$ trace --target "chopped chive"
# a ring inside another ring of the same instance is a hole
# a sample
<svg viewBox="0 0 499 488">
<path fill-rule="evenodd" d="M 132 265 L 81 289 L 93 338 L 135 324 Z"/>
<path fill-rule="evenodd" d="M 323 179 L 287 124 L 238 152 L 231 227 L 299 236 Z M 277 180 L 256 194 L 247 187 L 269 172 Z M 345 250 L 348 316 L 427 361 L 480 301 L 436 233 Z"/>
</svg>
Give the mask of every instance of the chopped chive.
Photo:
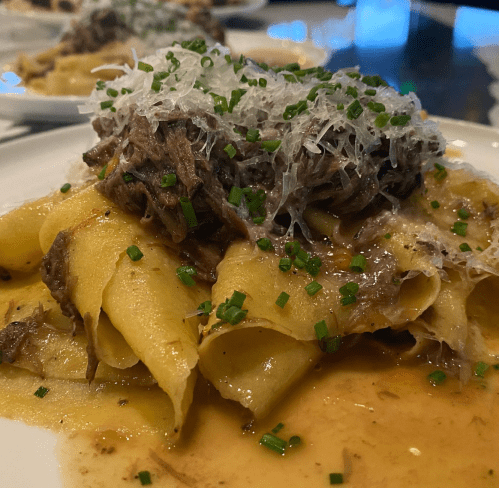
<svg viewBox="0 0 499 488">
<path fill-rule="evenodd" d="M 479 246 L 475 248 L 477 249 L 475 250 L 481 251 L 479 252 L 483 252 L 483 249 Z"/>
<path fill-rule="evenodd" d="M 232 159 L 237 153 L 237 151 L 232 144 L 227 144 L 224 148 L 224 152 Z"/>
<path fill-rule="evenodd" d="M 350 104 L 347 109 L 347 117 L 349 120 L 353 120 L 358 118 L 363 112 L 363 108 L 358 100 L 356 100 Z"/>
<path fill-rule="evenodd" d="M 239 89 L 237 90 L 233 90 L 231 93 L 231 97 L 229 102 L 228 111 L 230 113 L 232 113 L 235 106 L 238 104 L 242 97 L 247 91 L 248 90 L 243 89 Z"/>
<path fill-rule="evenodd" d="M 464 222 L 459 221 L 455 221 L 453 226 L 450 230 L 454 233 L 463 237 L 465 237 L 468 224 Z"/>
<path fill-rule="evenodd" d="M 279 148 L 281 144 L 281 140 L 268 140 L 266 141 L 262 141 L 261 145 L 262 149 L 268 152 L 274 152 Z"/>
<path fill-rule="evenodd" d="M 470 216 L 469 212 L 464 208 L 462 208 L 458 210 L 457 214 L 460 219 L 465 220 L 469 218 Z"/>
<path fill-rule="evenodd" d="M 281 292 L 277 299 L 275 303 L 277 305 L 281 308 L 284 308 L 290 297 L 290 295 L 285 292 Z"/>
<path fill-rule="evenodd" d="M 194 208 L 192 204 L 187 197 L 180 197 L 180 204 L 185 218 L 189 227 L 194 227 L 198 225 L 198 224 Z"/>
<path fill-rule="evenodd" d="M 183 284 L 189 287 L 193 287 L 196 283 L 194 279 L 192 278 L 190 274 L 184 271 L 180 272 L 177 271 L 177 276 Z"/>
<path fill-rule="evenodd" d="M 151 85 L 151 89 L 157 93 L 161 90 L 162 84 L 162 82 L 158 80 L 153 80 L 152 84 Z"/>
<path fill-rule="evenodd" d="M 293 447 L 297 446 L 301 444 L 301 439 L 298 435 L 294 435 L 292 436 L 291 436 L 288 442 L 289 447 Z"/>
<path fill-rule="evenodd" d="M 440 207 L 440 203 L 438 201 L 434 200 L 435 201 L 430 202 L 431 207 L 434 209 L 438 209 Z"/>
<path fill-rule="evenodd" d="M 260 87 L 265 88 L 267 85 L 267 80 L 264 78 L 259 78 L 258 83 Z"/>
<path fill-rule="evenodd" d="M 348 305 L 355 303 L 357 300 L 356 296 L 354 295 L 349 295 L 341 298 L 340 301 L 341 305 L 345 306 Z"/>
<path fill-rule="evenodd" d="M 138 477 L 141 483 L 141 485 L 148 485 L 152 484 L 150 473 L 149 471 L 141 471 L 138 473 Z"/>
<path fill-rule="evenodd" d="M 285 244 L 285 251 L 289 256 L 293 256 L 297 254 L 300 249 L 300 243 L 297 241 L 290 241 Z"/>
<path fill-rule="evenodd" d="M 265 433 L 262 437 L 259 442 L 263 446 L 276 452 L 283 455 L 287 446 L 287 442 L 284 440 L 270 433 Z"/>
<path fill-rule="evenodd" d="M 340 293 L 345 296 L 349 296 L 354 295 L 359 291 L 359 286 L 357 283 L 353 282 L 349 282 L 339 288 Z"/>
<path fill-rule="evenodd" d="M 373 96 L 376 95 L 376 90 L 372 89 L 367 89 L 369 90 L 365 90 L 364 94 L 369 96 Z"/>
<path fill-rule="evenodd" d="M 97 176 L 99 180 L 103 180 L 105 177 L 106 172 L 107 170 L 108 164 L 105 164 L 99 173 L 98 176 Z"/>
<path fill-rule="evenodd" d="M 358 92 L 356 88 L 351 86 L 347 86 L 346 93 L 348 95 L 352 96 L 353 98 L 357 98 L 358 96 Z"/>
<path fill-rule="evenodd" d="M 412 116 L 408 115 L 400 115 L 398 116 L 393 116 L 390 120 L 390 124 L 393 126 L 404 126 L 408 123 Z"/>
<path fill-rule="evenodd" d="M 292 261 L 291 258 L 281 258 L 279 264 L 279 269 L 283 272 L 287 272 L 291 269 L 292 265 Z"/>
<path fill-rule="evenodd" d="M 460 248 L 461 252 L 467 252 L 472 251 L 471 247 L 466 243 L 463 243 L 459 245 L 459 250 Z"/>
<path fill-rule="evenodd" d="M 241 308 L 242 307 L 246 297 L 246 295 L 236 290 L 235 289 L 231 297 L 227 302 L 229 306 L 235 306 L 239 308 Z"/>
<path fill-rule="evenodd" d="M 274 434 L 277 434 L 284 426 L 284 424 L 280 422 L 270 431 Z"/>
<path fill-rule="evenodd" d="M 358 254 L 360 255 L 353 256 L 349 265 L 350 270 L 354 272 L 361 273 L 365 271 L 367 265 L 367 261 L 364 255 Z"/>
<path fill-rule="evenodd" d="M 313 281 L 304 287 L 307 292 L 309 296 L 313 296 L 323 288 L 321 284 L 320 284 L 314 280 L 315 281 Z"/>
<path fill-rule="evenodd" d="M 170 174 L 163 175 L 162 178 L 160 185 L 161 188 L 171 187 L 175 185 L 177 181 L 177 178 L 175 173 L 168 173 Z"/>
<path fill-rule="evenodd" d="M 447 376 L 446 375 L 443 371 L 439 370 L 434 371 L 428 375 L 428 379 L 430 383 L 434 386 L 440 385 L 441 384 L 445 381 Z"/>
<path fill-rule="evenodd" d="M 138 64 L 137 68 L 145 72 L 150 72 L 154 71 L 154 69 L 152 65 L 139 61 Z"/>
<path fill-rule="evenodd" d="M 325 320 L 321 320 L 314 325 L 314 329 L 316 334 L 317 339 L 320 341 L 324 339 L 329 336 L 329 332 Z"/>
<path fill-rule="evenodd" d="M 100 106 L 102 110 L 103 110 L 114 107 L 113 106 L 113 102 L 112 100 L 108 100 L 100 103 Z"/>
<path fill-rule="evenodd" d="M 375 75 L 371 76 L 364 76 L 361 81 L 366 84 L 375 88 L 379 87 L 380 86 L 388 86 L 388 84 L 378 75 Z"/>
<path fill-rule="evenodd" d="M 445 167 L 442 165 L 438 163 L 435 163 L 434 166 L 436 170 L 435 174 L 434 172 L 434 177 L 437 181 L 441 181 L 446 178 L 447 174 L 448 174 Z"/>
<path fill-rule="evenodd" d="M 246 316 L 248 310 L 243 310 L 235 306 L 231 306 L 226 309 L 224 314 L 223 319 L 231 325 L 235 325 L 242 321 Z"/>
<path fill-rule="evenodd" d="M 60 188 L 60 192 L 63 193 L 67 193 L 71 187 L 71 184 L 67 183 L 66 183 Z"/>
<path fill-rule="evenodd" d="M 39 398 L 44 398 L 47 393 L 48 393 L 49 389 L 45 387 L 41 386 L 34 392 L 34 395 L 38 397 Z"/>
<path fill-rule="evenodd" d="M 212 309 L 212 303 L 210 300 L 206 300 L 208 301 L 203 302 L 199 305 L 197 310 L 199 310 L 203 313 L 201 314 L 207 316 L 211 313 Z"/>
<path fill-rule="evenodd" d="M 176 269 L 176 271 L 177 275 L 181 273 L 186 273 L 191 276 L 193 276 L 197 275 L 197 271 L 195 267 L 194 266 L 186 265 L 185 266 L 181 266 Z"/>
<path fill-rule="evenodd" d="M 337 110 L 342 110 L 344 109 L 344 105 L 343 103 L 339 103 L 338 105 L 337 103 Z"/>
<path fill-rule="evenodd" d="M 201 66 L 205 68 L 208 67 L 213 67 L 214 65 L 214 63 L 210 56 L 204 56 L 201 60 Z"/>
<path fill-rule="evenodd" d="M 143 256 L 143 254 L 140 250 L 136 245 L 130 245 L 126 250 L 126 252 L 129 257 L 132 261 L 136 261 L 140 260 Z"/>
<path fill-rule="evenodd" d="M 369 103 L 368 101 L 367 107 L 372 111 L 376 113 L 380 113 L 385 112 L 386 108 L 385 108 L 384 104 L 371 101 Z"/>
<path fill-rule="evenodd" d="M 345 74 L 348 74 L 346 75 L 353 79 L 360 79 L 361 77 L 361 75 L 357 72 L 349 72 Z"/>
<path fill-rule="evenodd" d="M 384 236 L 385 239 L 390 239 L 392 237 L 390 233 L 386 233 Z"/>
<path fill-rule="evenodd" d="M 261 250 L 266 251 L 273 250 L 274 248 L 270 239 L 265 237 L 264 237 L 257 240 L 256 243 Z"/>
<path fill-rule="evenodd" d="M 249 129 L 246 134 L 246 141 L 251 142 L 256 142 L 260 140 L 260 134 L 258 129 Z"/>
<path fill-rule="evenodd" d="M 329 475 L 330 485 L 339 484 L 343 484 L 344 482 L 344 478 L 342 473 L 330 473 Z"/>
<path fill-rule="evenodd" d="M 104 90 L 105 88 L 106 83 L 104 81 L 100 80 L 96 82 L 96 90 Z"/>
<path fill-rule="evenodd" d="M 254 224 L 259 225 L 263 224 L 264 220 L 265 222 L 265 218 L 264 216 L 261 216 L 257 217 L 253 217 L 252 220 Z"/>
<path fill-rule="evenodd" d="M 257 86 L 258 82 L 258 80 L 254 79 L 249 79 L 248 81 L 248 85 L 251 86 Z"/>
<path fill-rule="evenodd" d="M 314 256 L 307 261 L 305 267 L 306 271 L 312 276 L 314 277 L 318 275 L 320 271 L 320 267 L 322 266 L 322 262 L 320 258 L 318 256 Z"/>
<path fill-rule="evenodd" d="M 112 88 L 108 88 L 106 92 L 107 95 L 115 98 L 116 97 L 118 96 L 119 92 L 116 90 Z"/>
<path fill-rule="evenodd" d="M 134 180 L 134 176 L 130 173 L 128 172 L 124 172 L 122 176 L 122 179 L 127 183 L 128 183 Z"/>
<path fill-rule="evenodd" d="M 181 46 L 182 48 L 190 50 L 199 54 L 203 54 L 207 51 L 208 47 L 205 40 L 200 38 L 196 38 L 194 39 L 181 42 Z M 212 52 L 215 51 L 214 49 Z"/>
<path fill-rule="evenodd" d="M 375 126 L 379 128 L 384 128 L 387 124 L 390 118 L 390 114 L 383 112 L 385 113 L 380 113 L 376 118 L 374 122 Z"/>
<path fill-rule="evenodd" d="M 121 94 L 123 95 L 132 93 L 133 91 L 132 89 L 123 87 L 121 90 Z"/>
<path fill-rule="evenodd" d="M 239 207 L 240 204 L 242 199 L 243 193 L 242 189 L 238 187 L 234 186 L 230 190 L 228 198 L 228 203 L 237 206 L 235 207 Z"/>
<path fill-rule="evenodd" d="M 475 376 L 482 377 L 483 379 L 485 372 L 489 369 L 489 365 L 483 362 L 478 362 L 475 367 L 475 368 L 474 372 Z"/>
</svg>

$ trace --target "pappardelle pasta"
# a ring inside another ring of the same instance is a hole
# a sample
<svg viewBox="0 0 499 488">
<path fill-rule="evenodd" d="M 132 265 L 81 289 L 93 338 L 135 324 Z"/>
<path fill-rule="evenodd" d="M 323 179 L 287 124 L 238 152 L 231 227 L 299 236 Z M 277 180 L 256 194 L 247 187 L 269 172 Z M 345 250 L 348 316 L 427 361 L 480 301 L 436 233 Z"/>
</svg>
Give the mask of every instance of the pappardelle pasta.
<svg viewBox="0 0 499 488">
<path fill-rule="evenodd" d="M 26 205 L 0 218 L 1 313 L 5 320 L 0 335 L 3 361 L 46 377 L 73 381 L 157 385 L 166 393 L 162 422 L 166 441 L 177 443 L 193 402 L 198 371 L 226 399 L 239 403 L 256 419 L 266 418 L 324 357 L 347 352 L 362 336 L 396 337 L 398 346 L 391 352 L 401 361 L 418 359 L 436 364 L 440 373 L 467 383 L 478 365 L 487 366 L 499 363 L 499 333 L 494 298 L 499 290 L 498 233 L 499 187 L 465 170 L 449 166 L 443 157 L 444 142 L 432 122 L 421 120 L 417 98 L 398 94 L 378 77 L 364 77 L 353 69 L 335 73 L 292 66 L 273 70 L 245 59 L 235 62 L 220 47 L 212 50 L 200 42 L 179 44 L 142 60 L 133 71 L 93 92 L 94 126 L 102 141 L 82 156 L 91 173 L 86 183 Z"/>
</svg>

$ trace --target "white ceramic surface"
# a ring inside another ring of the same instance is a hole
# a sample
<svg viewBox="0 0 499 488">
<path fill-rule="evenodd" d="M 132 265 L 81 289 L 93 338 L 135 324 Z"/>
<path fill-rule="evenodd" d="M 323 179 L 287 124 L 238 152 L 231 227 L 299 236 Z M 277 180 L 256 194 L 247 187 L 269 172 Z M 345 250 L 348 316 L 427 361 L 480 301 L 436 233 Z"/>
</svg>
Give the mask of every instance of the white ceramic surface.
<svg viewBox="0 0 499 488">
<path fill-rule="evenodd" d="M 72 165 L 97 139 L 89 123 L 22 138 L 12 142 L 0 144 L 0 167 L 2 171 L 2 192 L 0 192 L 0 214 L 20 205 L 24 200 L 40 197 L 59 187 L 66 182 Z M 55 448 L 57 436 L 49 431 L 26 426 L 19 422 L 0 419 L 0 429 L 2 433 L 2 442 L 0 446 L 0 488 L 62 488 L 61 475 L 59 471 Z M 450 147 L 462 153 L 455 161 L 466 161 L 480 171 L 484 171 L 499 180 L 499 129 L 447 119 L 434 118 L 440 123 L 440 128 Z"/>
</svg>

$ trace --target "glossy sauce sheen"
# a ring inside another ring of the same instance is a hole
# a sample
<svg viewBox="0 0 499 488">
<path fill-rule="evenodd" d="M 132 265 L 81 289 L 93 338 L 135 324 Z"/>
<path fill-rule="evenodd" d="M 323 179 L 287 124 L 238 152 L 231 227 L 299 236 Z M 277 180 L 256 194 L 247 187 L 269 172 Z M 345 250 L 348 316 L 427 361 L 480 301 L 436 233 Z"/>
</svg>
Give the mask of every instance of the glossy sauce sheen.
<svg viewBox="0 0 499 488">
<path fill-rule="evenodd" d="M 483 488 L 499 486 L 499 461 L 497 454 L 499 399 L 499 370 L 490 367 L 483 378 L 474 377 L 464 388 L 457 380 L 448 378 L 441 386 L 431 386 L 426 375 L 434 369 L 431 365 L 397 365 L 378 351 L 363 347 L 342 358 L 330 357 L 311 373 L 265 421 L 251 424 L 249 414 L 239 406 L 222 399 L 211 386 L 200 379 L 181 439 L 176 447 L 168 447 L 162 439 L 162 408 L 166 396 L 157 388 L 86 383 L 46 380 L 6 365 L 1 380 L 0 415 L 60 431 L 59 458 L 65 487 L 141 487 L 137 472 L 149 470 L 154 487 L 218 487 L 253 488 L 257 486 L 297 488 L 329 486 L 329 473 L 343 473 L 348 487 L 424 487 Z M 302 440 L 301 446 L 291 448 L 282 456 L 259 445 L 259 439 L 281 422 L 285 425 L 277 435 L 284 439 L 298 434 Z M 42 384 L 51 390 L 42 400 L 30 393 Z"/>
</svg>

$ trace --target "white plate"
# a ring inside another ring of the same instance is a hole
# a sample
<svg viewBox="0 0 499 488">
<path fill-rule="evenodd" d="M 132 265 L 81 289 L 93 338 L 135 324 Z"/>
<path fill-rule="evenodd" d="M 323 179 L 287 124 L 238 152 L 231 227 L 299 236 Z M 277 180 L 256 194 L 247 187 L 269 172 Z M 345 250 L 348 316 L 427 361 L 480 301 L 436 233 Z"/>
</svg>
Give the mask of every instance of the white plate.
<svg viewBox="0 0 499 488">
<path fill-rule="evenodd" d="M 2 172 L 2 191 L 0 195 L 0 214 L 20 205 L 24 200 L 40 197 L 59 187 L 66 182 L 73 162 L 96 141 L 96 137 L 89 123 L 26 137 L 9 143 L 0 144 L 0 165 Z M 51 432 L 36 428 L 26 426 L 19 422 L 0 419 L 0 428 L 2 432 L 2 441 L 0 449 L 1 488 L 63 488 L 55 451 L 57 436 Z M 496 164 L 499 159 L 499 129 L 442 118 L 432 118 L 440 123 L 440 128 L 450 147 L 459 151 L 463 154 L 453 159 L 466 161 L 481 171 L 485 171 L 499 180 L 499 169 Z"/>
<path fill-rule="evenodd" d="M 2 93 L 0 88 L 0 114 L 4 118 L 21 122 L 40 122 L 77 123 L 87 121 L 90 117 L 86 114 L 80 114 L 77 107 L 85 103 L 86 97 L 68 96 L 43 96 L 30 91 L 22 93 Z M 325 50 L 317 47 L 310 41 L 298 43 L 292 41 L 269 38 L 265 32 L 254 32 L 234 30 L 228 30 L 226 37 L 226 42 L 236 54 L 245 53 L 255 49 L 284 49 L 302 57 L 309 59 L 312 65 L 322 65 L 326 63 L 328 58 Z M 14 62 L 16 54 L 12 52 L 10 58 L 4 55 L 0 58 L 0 62 L 4 65 Z M 47 49 L 50 45 L 45 45 L 43 49 Z M 27 54 L 35 54 L 31 52 Z"/>
</svg>

